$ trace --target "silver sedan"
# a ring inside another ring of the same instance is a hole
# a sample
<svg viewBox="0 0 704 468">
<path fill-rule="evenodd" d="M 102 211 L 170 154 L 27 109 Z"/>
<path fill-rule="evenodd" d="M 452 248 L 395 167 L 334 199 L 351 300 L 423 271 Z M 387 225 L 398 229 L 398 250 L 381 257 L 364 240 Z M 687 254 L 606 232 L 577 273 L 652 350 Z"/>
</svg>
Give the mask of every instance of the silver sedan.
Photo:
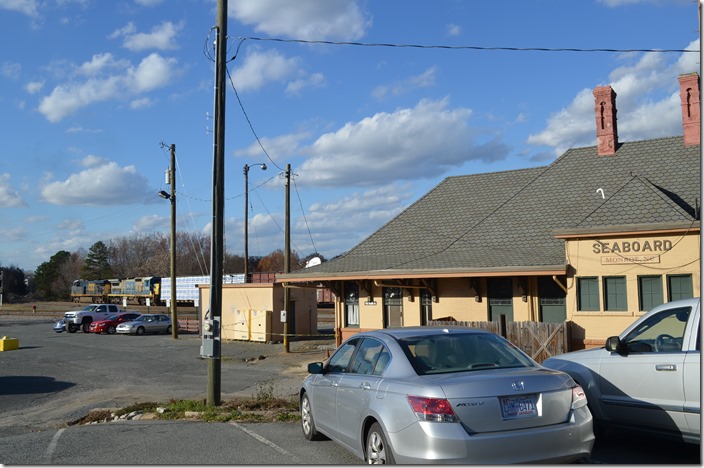
<svg viewBox="0 0 704 468">
<path fill-rule="evenodd" d="M 465 463 L 469 464 L 566 463 L 589 458 L 594 441 L 592 418 L 583 389 L 567 374 L 540 366 L 512 344 L 494 333 L 461 327 L 408 327 L 358 333 L 344 342 L 327 361 L 308 364 L 309 375 L 300 388 L 300 406 L 303 434 L 309 440 L 329 437 L 369 463 Z"/>
<path fill-rule="evenodd" d="M 120 323 L 116 328 L 116 333 L 121 334 L 131 334 L 142 335 L 146 333 L 162 333 L 171 334 L 172 330 L 172 326 L 170 316 L 163 314 L 144 314 L 132 321 Z"/>
</svg>

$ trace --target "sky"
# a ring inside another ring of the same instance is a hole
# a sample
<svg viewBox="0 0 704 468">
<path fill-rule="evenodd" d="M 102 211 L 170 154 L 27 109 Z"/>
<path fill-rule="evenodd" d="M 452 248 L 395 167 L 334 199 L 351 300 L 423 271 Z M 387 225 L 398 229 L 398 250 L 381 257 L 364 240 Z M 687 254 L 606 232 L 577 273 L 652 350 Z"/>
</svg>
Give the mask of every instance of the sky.
<svg viewBox="0 0 704 468">
<path fill-rule="evenodd" d="M 231 254 L 244 254 L 245 164 L 249 167 L 248 254 L 261 257 L 284 247 L 286 196 L 283 174 L 288 163 L 293 171 L 290 196 L 291 248 L 303 257 L 316 252 L 329 260 L 355 246 L 448 177 L 549 165 L 567 149 L 596 145 L 593 88 L 610 84 L 617 93 L 619 142 L 682 135 L 678 75 L 700 70 L 698 10 L 695 0 L 318 0 L 228 0 L 228 83 L 225 100 L 225 250 Z M 0 0 L 0 121 L 0 266 L 32 271 L 59 251 L 87 250 L 97 241 L 170 232 L 170 202 L 156 195 L 161 190 L 171 192 L 164 175 L 170 164 L 169 147 L 175 144 L 177 231 L 211 235 L 213 214 L 214 102 L 216 0 Z"/>
</svg>

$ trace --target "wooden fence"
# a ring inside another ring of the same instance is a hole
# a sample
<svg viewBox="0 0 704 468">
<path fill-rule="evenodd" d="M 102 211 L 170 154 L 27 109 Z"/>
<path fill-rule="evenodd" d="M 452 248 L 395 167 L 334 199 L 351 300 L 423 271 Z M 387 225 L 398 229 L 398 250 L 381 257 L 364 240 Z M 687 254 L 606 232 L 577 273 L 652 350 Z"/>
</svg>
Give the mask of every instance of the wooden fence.
<svg viewBox="0 0 704 468">
<path fill-rule="evenodd" d="M 199 331 L 199 320 L 196 318 L 178 318 L 178 332 L 196 333 L 200 332 Z"/>
<path fill-rule="evenodd" d="M 522 322 L 486 321 L 430 321 L 428 325 L 438 326 L 449 325 L 456 325 L 482 329 L 494 332 L 504 337 L 514 344 L 539 363 L 550 357 L 570 351 L 569 322 L 547 323 L 526 321 Z"/>
</svg>

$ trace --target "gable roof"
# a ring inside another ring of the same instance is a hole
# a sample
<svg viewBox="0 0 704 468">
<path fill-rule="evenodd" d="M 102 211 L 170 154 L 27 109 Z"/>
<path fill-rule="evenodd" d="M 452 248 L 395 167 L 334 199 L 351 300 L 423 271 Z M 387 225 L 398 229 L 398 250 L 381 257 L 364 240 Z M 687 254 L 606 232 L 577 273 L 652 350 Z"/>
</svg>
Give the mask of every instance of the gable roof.
<svg viewBox="0 0 704 468">
<path fill-rule="evenodd" d="M 569 150 L 548 166 L 510 171 L 449 177 L 347 253 L 317 266 L 278 276 L 277 280 L 319 281 L 333 279 L 372 279 L 453 276 L 529 272 L 547 274 L 564 274 L 567 265 L 563 239 L 554 237 L 556 232 L 604 231 L 610 227 L 632 226 L 634 230 L 676 225 L 689 226 L 699 223 L 697 211 L 701 189 L 701 145 L 685 147 L 681 136 L 620 144 L 615 156 L 598 156 L 596 146 Z"/>
</svg>

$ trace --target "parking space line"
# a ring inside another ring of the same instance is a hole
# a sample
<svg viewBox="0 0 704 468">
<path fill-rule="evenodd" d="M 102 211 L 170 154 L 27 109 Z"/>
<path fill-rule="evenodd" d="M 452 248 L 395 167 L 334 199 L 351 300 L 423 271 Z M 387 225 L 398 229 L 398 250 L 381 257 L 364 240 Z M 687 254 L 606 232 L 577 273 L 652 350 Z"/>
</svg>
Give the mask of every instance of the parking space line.
<svg viewBox="0 0 704 468">
<path fill-rule="evenodd" d="M 291 459 L 291 462 L 299 464 L 303 463 L 298 458 L 283 448 L 270 441 L 264 437 L 246 428 L 240 424 L 235 422 L 230 422 L 230 424 L 236 427 L 251 436 Z"/>
<path fill-rule="evenodd" d="M 58 444 L 59 439 L 62 434 L 66 428 L 61 428 L 55 433 L 46 449 L 45 458 L 45 464 L 52 464 L 51 461 L 54 453 Z"/>
</svg>

